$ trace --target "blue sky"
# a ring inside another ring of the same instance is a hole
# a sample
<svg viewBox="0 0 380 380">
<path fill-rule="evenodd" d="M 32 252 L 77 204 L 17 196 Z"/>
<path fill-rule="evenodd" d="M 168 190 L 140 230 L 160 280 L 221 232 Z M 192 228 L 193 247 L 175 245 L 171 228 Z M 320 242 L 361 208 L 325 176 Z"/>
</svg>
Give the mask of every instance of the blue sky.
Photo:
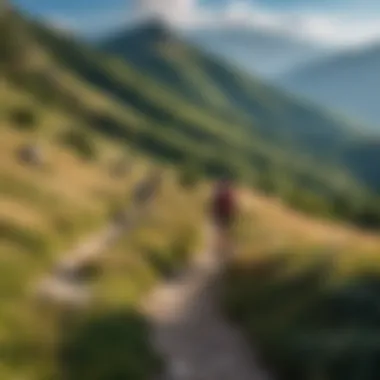
<svg viewBox="0 0 380 380">
<path fill-rule="evenodd" d="M 224 26 L 243 23 L 249 26 L 276 31 L 280 33 L 300 33 L 304 37 L 329 43 L 346 44 L 365 43 L 372 39 L 380 38 L 380 0 L 374 0 L 10 0 L 18 6 L 34 15 L 42 17 L 58 27 L 89 35 L 98 34 L 129 23 L 138 15 L 137 10 L 146 13 L 154 11 L 159 13 L 170 21 L 178 25 L 189 27 L 213 25 L 218 24 Z"/>
</svg>

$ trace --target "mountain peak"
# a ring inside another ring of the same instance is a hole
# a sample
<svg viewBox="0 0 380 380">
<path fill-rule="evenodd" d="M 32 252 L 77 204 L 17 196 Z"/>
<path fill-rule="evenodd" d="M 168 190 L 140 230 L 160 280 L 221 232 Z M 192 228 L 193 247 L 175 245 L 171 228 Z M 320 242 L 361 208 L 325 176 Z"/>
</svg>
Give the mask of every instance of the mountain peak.
<svg viewBox="0 0 380 380">
<path fill-rule="evenodd" d="M 173 32 L 172 31 L 168 23 L 163 20 L 163 19 L 156 16 L 152 16 L 148 18 L 147 18 L 139 24 L 139 25 L 136 29 L 144 30 L 160 35 L 165 34 Z"/>
<path fill-rule="evenodd" d="M 118 49 L 121 46 L 127 45 L 151 47 L 161 43 L 173 42 L 177 40 L 176 32 L 163 20 L 157 17 L 149 17 L 132 28 L 126 28 L 107 38 L 102 41 L 102 45 L 113 50 L 114 46 Z"/>
<path fill-rule="evenodd" d="M 134 29 L 131 31 L 131 35 L 139 41 L 144 40 L 144 41 L 153 43 L 170 41 L 175 39 L 175 33 L 169 25 L 165 21 L 160 18 L 156 17 L 152 17 L 147 19 L 141 23 Z"/>
</svg>

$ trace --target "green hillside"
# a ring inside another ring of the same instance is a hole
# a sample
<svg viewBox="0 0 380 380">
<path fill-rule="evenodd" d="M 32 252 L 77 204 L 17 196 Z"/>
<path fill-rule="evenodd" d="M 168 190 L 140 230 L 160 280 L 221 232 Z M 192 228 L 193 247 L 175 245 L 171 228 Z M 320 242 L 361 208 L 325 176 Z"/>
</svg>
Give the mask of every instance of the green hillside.
<svg viewBox="0 0 380 380">
<path fill-rule="evenodd" d="M 165 26 L 152 22 L 131 31 L 123 31 L 108 40 L 102 42 L 102 47 L 106 51 L 124 58 L 128 63 L 150 75 L 162 84 L 180 93 L 190 101 L 213 113 L 218 117 L 228 118 L 232 122 L 240 124 L 256 138 L 260 137 L 278 145 L 288 144 L 289 148 L 328 159 L 336 154 L 336 148 L 341 147 L 354 134 L 343 121 L 337 120 L 321 110 L 298 102 L 236 69 L 227 63 L 218 60 L 185 43 Z"/>
<path fill-rule="evenodd" d="M 23 19 L 13 15 L 0 13 L 0 49 L 1 53 L 0 70 L 0 293 L 0 378 L 4 380 L 25 379 L 32 380 L 68 378 L 72 379 L 111 378 L 150 379 L 160 369 L 160 361 L 150 344 L 145 318 L 138 311 L 138 302 L 165 275 L 186 260 L 188 251 L 196 250 L 193 244 L 198 244 L 198 233 L 202 220 L 200 196 L 196 191 L 185 193 L 178 183 L 177 174 L 168 168 L 163 169 L 163 191 L 156 198 L 151 218 L 145 218 L 133 234 L 128 234 L 106 252 L 109 256 L 97 264 L 97 274 L 91 283 L 96 289 L 97 295 L 92 307 L 79 315 L 72 314 L 63 305 L 51 304 L 35 297 L 36 285 L 55 267 L 56 263 L 113 221 L 114 213 L 128 206 L 134 185 L 153 168 L 158 166 L 125 145 L 123 141 L 112 140 L 92 129 L 85 116 L 87 110 L 108 110 L 123 124 L 133 123 L 139 116 L 79 79 L 63 66 L 57 64 L 31 33 Z M 23 160 L 20 153 L 25 147 L 37 152 L 37 160 Z M 112 334 L 122 338 L 122 343 L 115 346 Z"/>
<path fill-rule="evenodd" d="M 175 163 L 197 167 L 205 175 L 218 175 L 231 173 L 265 191 L 283 196 L 293 205 L 309 211 L 323 210 L 323 214 L 331 214 L 353 219 L 356 211 L 340 205 L 349 203 L 361 208 L 367 196 L 365 186 L 355 179 L 340 161 L 342 154 L 357 136 L 353 128 L 318 109 L 306 106 L 256 81 L 186 44 L 161 25 L 148 24 L 109 44 L 109 50 L 119 55 L 99 51 L 33 22 L 27 21 L 14 14 L 17 23 L 8 21 L 11 28 L 18 23 L 29 31 L 23 43 L 34 45 L 48 57 L 49 65 L 26 70 L 17 70 L 8 76 L 16 83 L 31 92 L 40 99 L 75 115 L 91 128 L 106 136 L 124 140 L 150 154 Z M 13 54 L 24 54 L 25 49 L 15 46 L 8 46 L 8 61 Z"/>
<path fill-rule="evenodd" d="M 374 138 L 361 132 L 367 128 L 347 118 L 342 118 L 310 103 L 286 94 L 247 75 L 231 65 L 188 45 L 163 24 L 153 21 L 136 29 L 122 31 L 101 42 L 101 49 L 120 56 L 137 69 L 149 74 L 162 84 L 180 93 L 190 101 L 207 110 L 216 117 L 231 121 L 234 128 L 238 124 L 250 133 L 254 139 L 261 139 L 292 152 L 302 153 L 317 160 L 319 165 L 323 162 L 330 164 L 338 161 L 344 166 L 348 165 L 363 181 L 378 190 L 379 176 L 375 170 L 368 171 L 368 167 L 357 162 L 350 152 L 357 150 L 356 145 L 365 144 Z M 360 171 L 366 172 L 367 176 L 361 176 Z M 352 169 L 352 161 L 356 163 Z"/>
<path fill-rule="evenodd" d="M 298 208 L 307 213 L 354 222 L 362 226 L 378 228 L 380 211 L 376 211 L 375 198 L 368 196 L 361 179 L 371 184 L 377 147 L 362 140 L 360 145 L 348 143 L 356 137 L 341 122 L 330 119 L 336 142 L 324 142 L 313 157 L 309 153 L 313 145 L 288 127 L 296 124 L 294 110 L 303 109 L 304 133 L 313 120 L 329 119 L 322 111 L 311 109 L 250 79 L 190 47 L 194 60 L 178 58 L 177 69 L 186 79 L 182 89 L 147 68 L 137 67 L 132 62 L 95 49 L 32 21 L 13 11 L 0 8 L 0 378 L 5 380 L 78 379 L 122 379 L 147 380 L 156 377 L 164 363 L 150 343 L 150 327 L 140 309 L 140 302 L 157 284 L 169 278 L 185 265 L 192 254 L 204 251 L 203 233 L 210 185 L 199 177 L 232 173 L 249 185 L 240 193 L 241 217 L 236 225 L 237 258 L 266 260 L 284 252 L 295 258 L 297 266 L 334 249 L 334 279 L 339 279 L 340 271 L 378 270 L 379 239 L 358 229 L 295 212 L 292 208 Z M 70 308 L 60 308 L 35 297 L 35 286 L 62 258 L 67 256 L 91 235 L 113 222 L 115 214 L 129 205 L 135 184 L 157 167 L 163 172 L 162 188 L 140 225 L 89 266 L 96 271 L 86 282 L 94 291 L 93 306 L 77 314 Z M 269 357 L 281 358 L 285 352 L 297 368 L 300 351 L 314 357 L 315 351 L 293 345 L 286 334 L 294 321 L 299 327 L 298 307 L 303 308 L 305 303 L 293 304 L 293 291 L 312 301 L 314 288 L 297 281 L 289 287 L 282 283 L 265 291 L 272 277 L 255 262 L 261 276 L 244 260 L 235 272 L 227 271 L 225 307 L 227 311 L 245 316 L 240 322 L 249 337 L 261 330 L 257 343 Z M 339 149 L 347 143 L 349 150 L 344 152 L 356 177 L 343 170 L 338 160 L 330 160 L 328 156 L 340 156 Z M 215 76 L 214 70 L 203 70 L 203 59 L 229 73 L 226 87 Z M 281 109 L 290 114 L 291 125 L 276 124 L 277 116 L 270 114 Z M 249 107 L 256 102 L 272 112 L 255 114 Z M 261 300 L 268 304 L 259 321 L 255 318 Z M 25 149 L 37 152 L 37 159 L 25 159 Z M 265 290 L 257 299 L 251 292 L 253 288 Z M 275 197 L 268 197 L 248 187 L 257 188 Z M 236 100 L 244 97 L 248 103 L 243 107 Z M 280 265 L 287 275 L 292 274 L 287 265 Z M 276 197 L 285 199 L 292 207 L 283 204 Z"/>
</svg>

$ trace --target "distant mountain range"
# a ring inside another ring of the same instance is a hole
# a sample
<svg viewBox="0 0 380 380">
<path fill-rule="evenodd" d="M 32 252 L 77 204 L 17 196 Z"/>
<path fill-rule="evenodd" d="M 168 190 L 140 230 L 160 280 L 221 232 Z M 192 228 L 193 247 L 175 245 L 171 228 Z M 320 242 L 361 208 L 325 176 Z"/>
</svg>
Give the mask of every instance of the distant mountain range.
<svg viewBox="0 0 380 380">
<path fill-rule="evenodd" d="M 301 40 L 294 37 L 286 36 L 274 32 L 264 31 L 257 28 L 240 26 L 242 27 L 220 27 L 188 30 L 182 33 L 189 41 L 197 46 L 233 63 L 250 73 L 255 75 L 259 75 L 267 78 L 271 78 L 291 69 L 296 66 L 310 62 L 327 55 L 332 54 L 333 50 L 326 47 Z"/>
<path fill-rule="evenodd" d="M 324 60 L 294 68 L 279 80 L 285 88 L 295 93 L 306 97 L 313 101 L 339 111 L 347 115 L 362 121 L 380 132 L 380 44 L 368 46 L 368 47 L 349 51 Z"/>
</svg>

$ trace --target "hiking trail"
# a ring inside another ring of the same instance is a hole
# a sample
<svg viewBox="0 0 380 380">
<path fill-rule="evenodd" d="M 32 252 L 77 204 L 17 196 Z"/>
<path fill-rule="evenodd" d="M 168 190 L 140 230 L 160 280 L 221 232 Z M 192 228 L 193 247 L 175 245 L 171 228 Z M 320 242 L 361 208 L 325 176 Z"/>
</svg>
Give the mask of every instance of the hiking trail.
<svg viewBox="0 0 380 380">
<path fill-rule="evenodd" d="M 142 310 L 147 317 L 152 328 L 152 342 L 158 353 L 162 355 L 166 365 L 165 373 L 153 380 L 271 380 L 267 373 L 261 369 L 254 354 L 238 330 L 233 327 L 223 316 L 218 304 L 218 294 L 219 282 L 224 263 L 214 254 L 211 231 L 206 229 L 207 242 L 203 252 L 195 256 L 189 266 L 177 277 L 160 285 L 147 296 L 142 304 Z M 118 239 L 136 226 L 147 211 L 150 202 L 138 202 L 112 222 L 103 230 L 97 233 L 84 244 L 69 252 L 65 253 L 55 266 L 52 271 L 40 280 L 35 289 L 37 296 L 41 299 L 84 308 L 91 302 L 92 292 L 87 280 L 80 275 L 82 268 L 94 262 L 107 252 Z"/>
<path fill-rule="evenodd" d="M 149 206 L 154 199 L 155 192 L 157 191 L 158 183 L 149 178 L 138 183 L 134 188 L 131 203 L 128 209 L 120 211 L 108 224 L 104 229 L 95 233 L 90 237 L 84 243 L 79 245 L 71 251 L 63 253 L 50 271 L 37 282 L 32 288 L 33 293 L 40 301 L 47 302 L 51 302 L 75 307 L 84 308 L 88 306 L 92 299 L 93 293 L 86 274 L 85 273 L 87 268 L 94 264 L 114 246 L 122 236 L 136 228 L 149 210 Z"/>
<path fill-rule="evenodd" d="M 238 330 L 233 327 L 223 316 L 218 304 L 218 285 L 223 267 L 221 260 L 214 254 L 209 243 L 206 250 L 201 254 L 196 256 L 187 270 L 177 278 L 156 288 L 144 302 L 143 309 L 151 324 L 153 331 L 153 343 L 157 351 L 163 356 L 167 366 L 166 372 L 156 380 L 268 380 L 272 378 L 259 366 L 257 359 Z"/>
</svg>

